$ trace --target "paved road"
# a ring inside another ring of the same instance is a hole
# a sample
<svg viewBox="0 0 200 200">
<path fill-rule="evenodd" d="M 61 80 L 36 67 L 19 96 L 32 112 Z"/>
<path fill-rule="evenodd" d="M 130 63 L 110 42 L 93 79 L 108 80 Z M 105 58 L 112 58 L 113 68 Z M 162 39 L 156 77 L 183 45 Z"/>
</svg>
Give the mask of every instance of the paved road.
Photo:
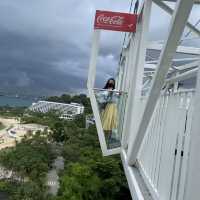
<svg viewBox="0 0 200 200">
<path fill-rule="evenodd" d="M 53 169 L 48 172 L 47 177 L 47 184 L 49 187 L 49 193 L 53 195 L 56 195 L 58 191 L 59 187 L 59 180 L 58 173 L 59 171 L 64 169 L 64 161 L 62 157 L 61 156 L 56 158 L 53 165 Z"/>
</svg>

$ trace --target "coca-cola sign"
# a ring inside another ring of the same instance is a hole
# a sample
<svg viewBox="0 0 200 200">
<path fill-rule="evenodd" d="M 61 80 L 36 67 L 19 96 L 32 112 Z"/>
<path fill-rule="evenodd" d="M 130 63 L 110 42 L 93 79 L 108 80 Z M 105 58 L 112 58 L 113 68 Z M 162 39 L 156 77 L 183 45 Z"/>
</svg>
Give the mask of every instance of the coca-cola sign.
<svg viewBox="0 0 200 200">
<path fill-rule="evenodd" d="M 111 30 L 115 31 L 130 32 L 135 32 L 136 28 L 137 19 L 137 15 L 133 14 L 124 13 L 105 11 L 101 11 L 97 10 L 96 12 L 94 28 L 97 29 Z"/>
</svg>

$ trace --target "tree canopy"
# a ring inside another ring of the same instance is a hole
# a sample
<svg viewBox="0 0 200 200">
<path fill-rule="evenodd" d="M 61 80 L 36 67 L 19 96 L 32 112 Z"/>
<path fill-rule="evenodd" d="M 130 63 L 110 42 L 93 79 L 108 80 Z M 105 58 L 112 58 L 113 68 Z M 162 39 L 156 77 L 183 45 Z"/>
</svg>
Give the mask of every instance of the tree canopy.
<svg viewBox="0 0 200 200">
<path fill-rule="evenodd" d="M 85 129 L 85 117 L 86 113 L 77 117 L 74 121 L 67 121 L 59 118 L 57 114 L 53 111 L 46 113 L 37 113 L 29 112 L 21 118 L 21 122 L 26 123 L 36 123 L 49 126 L 50 131 L 39 132 L 35 135 L 30 135 L 26 137 L 19 143 L 17 143 L 16 147 L 7 149 L 0 152 L 0 164 L 10 170 L 14 171 L 16 176 L 21 178 L 22 181 L 15 181 L 11 183 L 6 181 L 0 182 L 0 190 L 7 191 L 10 193 L 12 200 L 66 200 L 123 200 L 121 199 L 131 200 L 131 199 L 128 187 L 124 174 L 119 156 L 103 157 L 99 145 L 96 128 L 94 125 L 89 127 L 88 129 Z M 51 169 L 53 161 L 57 153 L 63 157 L 64 161 L 64 170 L 60 171 L 59 176 L 60 187 L 57 196 L 51 196 L 47 194 L 47 189 L 45 179 L 47 172 Z M 52 101 L 59 99 L 59 101 L 68 102 L 74 102 L 81 103 L 89 108 L 90 108 L 90 104 L 86 95 L 79 95 L 72 97 L 68 95 L 63 95 L 60 97 L 52 97 L 48 99 Z"/>
</svg>

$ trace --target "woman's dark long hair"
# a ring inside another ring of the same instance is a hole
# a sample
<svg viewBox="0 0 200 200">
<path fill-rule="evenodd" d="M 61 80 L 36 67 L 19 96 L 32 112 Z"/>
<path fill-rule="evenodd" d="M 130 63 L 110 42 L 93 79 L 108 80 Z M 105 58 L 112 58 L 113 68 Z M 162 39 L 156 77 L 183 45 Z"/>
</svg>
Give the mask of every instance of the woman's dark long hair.
<svg viewBox="0 0 200 200">
<path fill-rule="evenodd" d="M 110 80 L 109 78 L 106 84 L 103 89 L 107 89 L 110 88 L 110 83 L 108 82 L 113 81 L 113 85 L 112 88 L 114 91 L 115 87 L 115 79 L 114 78 L 110 78 Z"/>
</svg>

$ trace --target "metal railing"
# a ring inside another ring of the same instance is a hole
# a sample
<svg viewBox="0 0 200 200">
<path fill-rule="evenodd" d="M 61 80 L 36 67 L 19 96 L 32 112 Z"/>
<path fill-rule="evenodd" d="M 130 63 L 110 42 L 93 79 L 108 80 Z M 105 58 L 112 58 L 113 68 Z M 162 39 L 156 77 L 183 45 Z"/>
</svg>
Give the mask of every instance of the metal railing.
<svg viewBox="0 0 200 200">
<path fill-rule="evenodd" d="M 184 189 L 184 185 L 181 186 L 179 185 L 185 183 L 184 179 L 186 174 L 186 168 L 188 156 L 188 148 L 190 137 L 190 132 L 192 117 L 192 112 L 193 110 L 192 103 L 194 95 L 194 91 L 189 90 L 187 91 L 172 93 L 168 93 L 161 96 L 158 101 L 152 117 L 147 129 L 147 132 L 145 137 L 137 159 L 137 163 L 141 173 L 146 183 L 149 187 L 153 196 L 155 196 L 159 199 L 172 199 L 176 200 L 181 199 Z M 145 102 L 145 99 L 140 100 Z M 177 191 L 181 190 L 182 192 Z"/>
</svg>

